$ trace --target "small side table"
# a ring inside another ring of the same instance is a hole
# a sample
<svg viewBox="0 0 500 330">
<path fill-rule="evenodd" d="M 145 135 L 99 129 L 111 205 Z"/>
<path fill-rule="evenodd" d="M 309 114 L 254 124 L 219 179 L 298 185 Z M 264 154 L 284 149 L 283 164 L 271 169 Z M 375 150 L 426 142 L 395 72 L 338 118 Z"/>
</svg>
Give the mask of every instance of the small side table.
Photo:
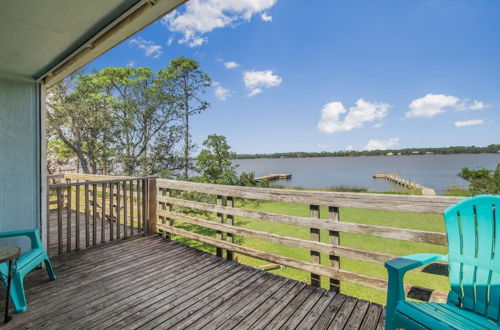
<svg viewBox="0 0 500 330">
<path fill-rule="evenodd" d="M 11 318 L 8 314 L 9 308 L 10 292 L 11 286 L 11 282 L 13 275 L 13 265 L 16 259 L 18 259 L 20 255 L 20 249 L 16 247 L 6 246 L 8 247 L 0 247 L 0 263 L 7 262 L 9 263 L 8 270 L 7 280 L 6 297 L 5 312 L 4 323 L 8 323 Z"/>
</svg>

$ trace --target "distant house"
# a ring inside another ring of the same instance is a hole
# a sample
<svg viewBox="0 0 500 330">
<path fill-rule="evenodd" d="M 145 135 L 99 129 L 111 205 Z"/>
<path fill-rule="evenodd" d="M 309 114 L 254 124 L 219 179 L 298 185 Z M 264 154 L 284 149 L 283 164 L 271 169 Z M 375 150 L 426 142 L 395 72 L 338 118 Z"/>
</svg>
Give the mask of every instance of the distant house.
<svg viewBox="0 0 500 330">
<path fill-rule="evenodd" d="M 430 151 L 428 151 L 424 153 L 427 155 L 431 155 L 434 153 Z"/>
<path fill-rule="evenodd" d="M 403 154 L 400 152 L 397 153 L 398 157 L 399 156 Z"/>
<path fill-rule="evenodd" d="M 420 153 L 417 151 L 413 151 L 412 153 L 413 155 L 417 155 Z"/>
<path fill-rule="evenodd" d="M 390 152 L 385 155 L 389 156 L 391 156 L 395 155 L 391 152 Z"/>
</svg>

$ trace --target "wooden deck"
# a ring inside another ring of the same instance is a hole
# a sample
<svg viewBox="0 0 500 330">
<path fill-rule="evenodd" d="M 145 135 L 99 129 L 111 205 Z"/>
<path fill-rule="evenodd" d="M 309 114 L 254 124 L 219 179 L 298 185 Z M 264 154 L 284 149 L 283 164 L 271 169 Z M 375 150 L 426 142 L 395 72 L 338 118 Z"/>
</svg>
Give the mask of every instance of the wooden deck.
<svg viewBox="0 0 500 330">
<path fill-rule="evenodd" d="M 337 329 L 341 328 L 360 329 L 384 329 L 384 315 L 382 306 L 314 287 L 210 255 L 174 242 L 168 242 L 156 236 L 127 239 L 72 253 L 54 257 L 53 262 L 58 279 L 50 283 L 44 270 L 35 270 L 25 279 L 28 305 L 28 311 L 21 314 L 14 314 L 11 322 L 0 328 L 71 329 L 139 328 L 206 329 L 275 329 L 279 328 L 296 329 Z"/>
</svg>

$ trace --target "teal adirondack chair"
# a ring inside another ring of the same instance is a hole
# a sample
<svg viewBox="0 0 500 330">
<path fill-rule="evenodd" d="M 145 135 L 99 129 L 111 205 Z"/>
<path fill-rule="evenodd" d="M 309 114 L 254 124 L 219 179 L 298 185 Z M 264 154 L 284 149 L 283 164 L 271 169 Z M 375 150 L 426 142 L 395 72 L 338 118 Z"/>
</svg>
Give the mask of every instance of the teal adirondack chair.
<svg viewBox="0 0 500 330">
<path fill-rule="evenodd" d="M 500 195 L 482 195 L 466 199 L 448 208 L 444 213 L 444 217 L 447 230 L 448 244 L 448 255 L 429 254 L 416 254 L 391 260 L 385 263 L 389 276 L 386 316 L 386 329 L 402 328 L 409 329 L 500 329 Z M 408 271 L 435 261 L 447 261 L 449 266 L 450 291 L 446 303 L 430 303 L 406 301 L 403 285 L 404 274 Z"/>
<path fill-rule="evenodd" d="M 31 241 L 31 250 L 22 254 L 16 263 L 16 267 L 11 284 L 10 297 L 13 305 L 16 312 L 22 312 L 26 311 L 27 307 L 23 280 L 26 275 L 44 261 L 48 274 L 50 280 L 55 280 L 56 278 L 49 258 L 42 244 L 38 229 L 31 229 L 29 230 L 24 230 L 0 233 L 0 238 L 16 237 L 21 236 L 27 236 Z M 7 284 L 6 279 L 8 272 L 8 263 L 6 262 L 0 264 L 0 271 L 5 285 Z"/>
</svg>

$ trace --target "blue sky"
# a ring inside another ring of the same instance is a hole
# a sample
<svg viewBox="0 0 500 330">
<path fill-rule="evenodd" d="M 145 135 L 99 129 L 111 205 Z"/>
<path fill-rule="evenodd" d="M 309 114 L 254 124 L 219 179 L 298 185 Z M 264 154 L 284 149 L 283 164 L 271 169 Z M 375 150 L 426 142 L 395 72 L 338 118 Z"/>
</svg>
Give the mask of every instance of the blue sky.
<svg viewBox="0 0 500 330">
<path fill-rule="evenodd" d="M 192 137 L 199 144 L 208 134 L 224 134 L 234 150 L 241 153 L 300 151 L 326 151 L 462 145 L 486 145 L 500 142 L 499 115 L 500 93 L 500 0 L 387 0 L 377 1 L 301 0 L 192 0 L 168 17 L 155 23 L 91 63 L 88 67 L 99 69 L 109 66 L 149 66 L 156 70 L 164 67 L 171 59 L 181 56 L 194 58 L 216 83 L 205 95 L 211 106 L 209 110 L 193 118 Z"/>
</svg>

